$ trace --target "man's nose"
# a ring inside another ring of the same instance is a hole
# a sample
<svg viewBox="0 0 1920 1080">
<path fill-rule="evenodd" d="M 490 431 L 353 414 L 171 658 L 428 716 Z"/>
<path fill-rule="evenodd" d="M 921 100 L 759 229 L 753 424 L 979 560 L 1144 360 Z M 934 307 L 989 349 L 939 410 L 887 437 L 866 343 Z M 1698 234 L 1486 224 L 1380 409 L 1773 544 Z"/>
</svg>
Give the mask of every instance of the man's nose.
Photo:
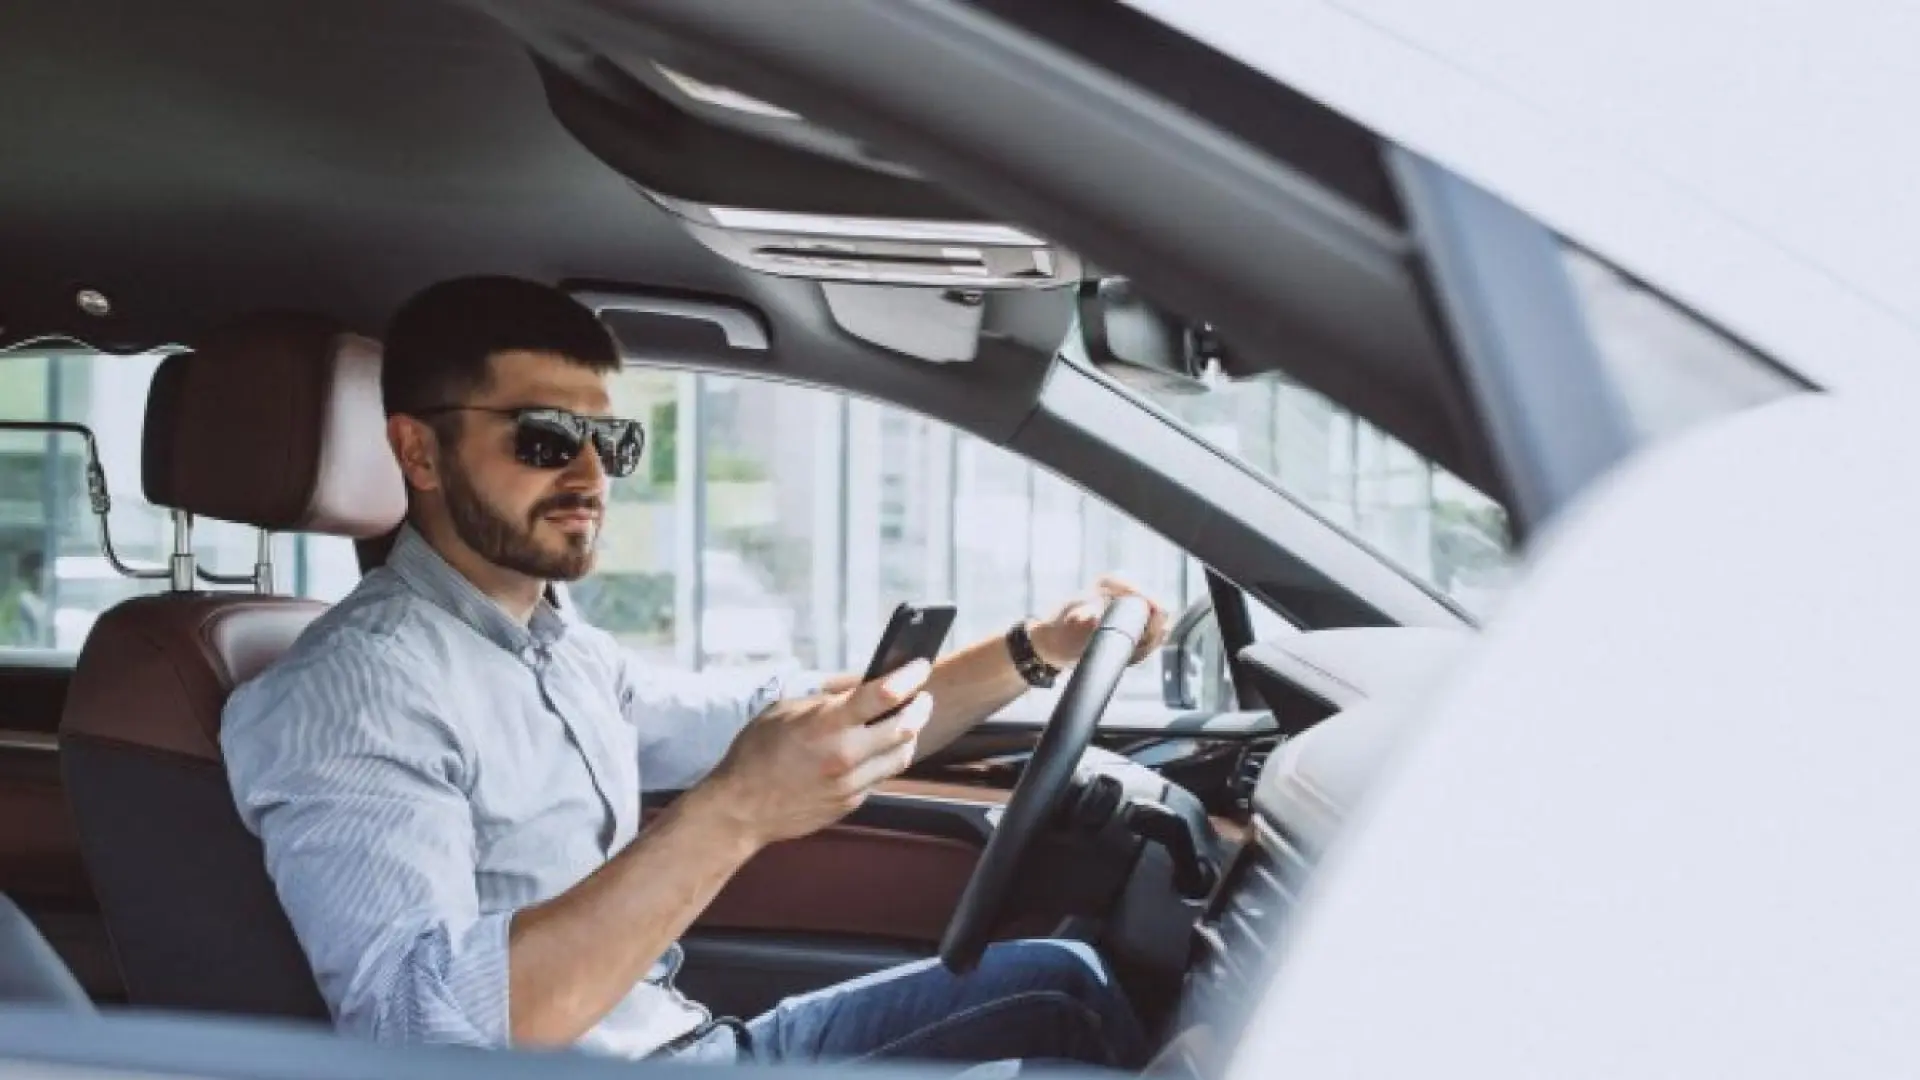
<svg viewBox="0 0 1920 1080">
<path fill-rule="evenodd" d="M 580 452 L 562 473 L 562 485 L 570 489 L 604 492 L 608 486 L 609 478 L 595 444 L 589 439 L 583 446 Z"/>
</svg>

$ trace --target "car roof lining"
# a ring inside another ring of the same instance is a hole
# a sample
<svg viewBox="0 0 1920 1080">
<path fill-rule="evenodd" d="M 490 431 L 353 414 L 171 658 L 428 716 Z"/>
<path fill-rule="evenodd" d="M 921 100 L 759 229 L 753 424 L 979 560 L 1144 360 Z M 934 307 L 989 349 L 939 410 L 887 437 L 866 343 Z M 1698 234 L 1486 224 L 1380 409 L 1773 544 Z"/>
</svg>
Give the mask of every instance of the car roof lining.
<svg viewBox="0 0 1920 1080">
<path fill-rule="evenodd" d="M 363 0 L 318 6 L 286 3 L 104 4 L 31 0 L 0 15 L 6 63 L 0 65 L 0 130 L 11 150 L 1 177 L 0 318 L 7 341 L 57 332 L 115 352 L 191 341 L 209 327 L 246 310 L 294 306 L 324 311 L 356 330 L 377 334 L 400 299 L 434 280 L 488 269 L 543 279 L 637 280 L 722 294 L 737 292 L 740 277 L 572 140 L 547 109 L 539 77 L 518 42 L 484 16 L 437 4 L 399 5 Z M 113 302 L 112 317 L 92 320 L 76 310 L 73 293 L 96 288 Z"/>
</svg>

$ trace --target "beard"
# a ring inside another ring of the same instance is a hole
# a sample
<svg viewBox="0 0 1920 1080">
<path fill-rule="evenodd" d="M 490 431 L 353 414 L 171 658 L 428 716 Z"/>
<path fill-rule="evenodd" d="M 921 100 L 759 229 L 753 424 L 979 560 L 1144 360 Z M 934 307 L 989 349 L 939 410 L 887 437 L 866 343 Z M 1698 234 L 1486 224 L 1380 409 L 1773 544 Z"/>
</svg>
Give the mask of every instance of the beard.
<svg viewBox="0 0 1920 1080">
<path fill-rule="evenodd" d="M 557 549 L 544 546 L 535 534 L 542 516 L 560 511 L 600 509 L 600 499 L 575 493 L 561 493 L 535 503 L 521 523 L 495 508 L 475 489 L 465 471 L 457 467 L 443 469 L 443 488 L 454 533 L 470 548 L 493 565 L 542 581 L 575 582 L 593 570 L 599 529 L 579 534 L 559 533 L 560 545 Z"/>
</svg>

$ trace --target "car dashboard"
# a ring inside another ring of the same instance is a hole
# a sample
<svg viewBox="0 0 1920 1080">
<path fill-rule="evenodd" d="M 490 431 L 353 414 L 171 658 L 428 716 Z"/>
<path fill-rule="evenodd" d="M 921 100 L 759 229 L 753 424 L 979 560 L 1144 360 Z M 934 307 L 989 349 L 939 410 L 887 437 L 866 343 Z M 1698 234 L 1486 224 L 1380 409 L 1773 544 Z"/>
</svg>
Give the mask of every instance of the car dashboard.
<svg viewBox="0 0 1920 1080">
<path fill-rule="evenodd" d="M 1219 1076 L 1251 1013 L 1278 969 L 1290 917 L 1305 892 L 1313 868 L 1392 751 L 1408 724 L 1419 715 L 1420 692 L 1456 657 L 1467 636 L 1397 629 L 1323 632 L 1252 647 L 1241 657 L 1257 668 L 1277 716 L 1300 715 L 1307 699 L 1318 703 L 1319 717 L 1266 753 L 1251 789 L 1247 835 L 1221 876 L 1193 929 L 1192 956 L 1165 1061 L 1173 1070 L 1199 1076 Z"/>
<path fill-rule="evenodd" d="M 1186 1043 L 1176 1040 L 1175 1053 L 1187 1055 L 1191 1071 L 1200 1076 L 1219 1075 L 1222 1063 L 1211 1060 L 1217 1049 L 1237 1044 L 1247 1016 L 1272 973 L 1287 916 L 1297 902 L 1310 873 L 1311 861 L 1263 816 L 1258 816 L 1195 927 L 1194 952 L 1184 991 L 1181 1017 L 1176 1029 L 1186 1033 Z"/>
</svg>

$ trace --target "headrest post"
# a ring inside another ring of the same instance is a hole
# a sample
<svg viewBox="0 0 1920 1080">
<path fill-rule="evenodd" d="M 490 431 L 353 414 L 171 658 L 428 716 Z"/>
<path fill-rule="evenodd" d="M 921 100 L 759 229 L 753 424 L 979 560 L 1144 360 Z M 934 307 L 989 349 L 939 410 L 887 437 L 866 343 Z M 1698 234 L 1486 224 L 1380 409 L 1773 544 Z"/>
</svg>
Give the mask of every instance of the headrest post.
<svg viewBox="0 0 1920 1080">
<path fill-rule="evenodd" d="M 79 424 L 0 422 L 0 430 L 47 430 L 77 433 L 83 437 L 87 454 L 86 473 L 91 511 L 96 518 L 102 550 L 110 566 L 124 577 L 142 580 L 156 580 L 170 577 L 172 571 L 167 567 L 138 568 L 127 565 L 119 556 L 113 545 L 110 524 L 111 499 L 104 470 L 100 462 L 97 443 L 91 429 Z"/>
<path fill-rule="evenodd" d="M 169 580 L 171 590 L 175 592 L 195 592 L 195 561 L 192 536 L 192 516 L 185 511 L 176 509 L 171 512 L 174 531 Z"/>
<path fill-rule="evenodd" d="M 267 595 L 275 593 L 275 580 L 272 549 L 273 532 L 262 528 L 258 535 L 258 553 L 253 582 L 256 593 Z"/>
</svg>

